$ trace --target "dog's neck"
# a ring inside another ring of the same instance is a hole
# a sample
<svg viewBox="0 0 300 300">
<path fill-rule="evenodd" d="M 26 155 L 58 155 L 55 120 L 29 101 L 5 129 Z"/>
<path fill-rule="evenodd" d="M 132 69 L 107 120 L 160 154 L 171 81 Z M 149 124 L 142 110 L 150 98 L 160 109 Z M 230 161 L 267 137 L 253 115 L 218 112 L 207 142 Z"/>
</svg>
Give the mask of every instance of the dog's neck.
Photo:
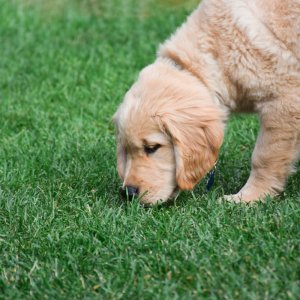
<svg viewBox="0 0 300 300">
<path fill-rule="evenodd" d="M 168 64 L 172 66 L 177 70 L 180 71 L 184 71 L 195 77 L 199 80 L 199 84 L 202 84 L 207 87 L 210 92 L 212 97 L 211 98 L 214 103 L 223 111 L 224 115 L 226 115 L 226 120 L 231 110 L 234 110 L 234 103 L 232 104 L 225 87 L 223 89 L 219 86 L 215 87 L 214 80 L 209 80 L 207 77 L 205 81 L 198 75 L 196 71 L 193 71 L 190 69 L 185 68 L 184 66 L 177 61 L 173 60 L 169 58 L 165 58 L 161 61 L 165 61 Z M 220 82 L 219 80 L 219 84 L 220 86 Z M 225 92 L 221 92 L 224 91 L 225 89 Z"/>
<path fill-rule="evenodd" d="M 222 117 L 223 121 L 226 121 L 228 117 L 229 113 L 231 109 L 226 103 L 227 102 L 225 98 L 224 97 L 223 99 L 224 95 L 218 88 L 214 88 L 214 84 L 207 79 L 207 77 L 205 81 L 194 68 L 186 67 L 186 65 L 181 63 L 179 60 L 175 60 L 171 58 L 167 57 L 158 57 L 158 61 L 165 63 L 174 68 L 176 71 L 181 72 L 185 72 L 190 76 L 192 76 L 198 80 L 200 85 L 204 85 L 209 91 L 211 95 L 211 100 L 214 104 L 213 105 L 218 107 L 221 112 L 220 115 L 224 116 Z"/>
<path fill-rule="evenodd" d="M 208 88 L 212 96 L 212 100 L 223 110 L 226 115 L 231 111 L 235 110 L 234 94 L 236 93 L 230 81 L 226 79 L 227 77 L 218 62 L 216 50 L 213 51 L 211 45 L 205 44 L 205 40 L 211 42 L 211 38 L 205 29 L 205 24 L 200 23 L 202 11 L 198 8 L 188 19 L 174 35 L 161 46 L 158 52 L 158 60 L 161 60 L 172 65 L 177 69 L 187 71 L 194 76 L 198 78 L 198 80 Z M 201 43 L 203 39 L 203 45 Z"/>
</svg>

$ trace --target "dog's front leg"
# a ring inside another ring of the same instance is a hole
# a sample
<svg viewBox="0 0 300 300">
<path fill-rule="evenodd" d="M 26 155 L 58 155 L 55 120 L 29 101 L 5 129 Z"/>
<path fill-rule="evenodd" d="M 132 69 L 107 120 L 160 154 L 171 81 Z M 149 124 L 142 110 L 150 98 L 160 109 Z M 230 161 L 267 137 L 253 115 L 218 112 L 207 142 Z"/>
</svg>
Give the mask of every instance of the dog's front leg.
<svg viewBox="0 0 300 300">
<path fill-rule="evenodd" d="M 299 153 L 299 143 L 300 125 L 299 120 L 300 112 L 296 114 L 294 113 L 290 114 L 278 113 L 280 107 L 276 106 L 274 110 L 268 110 L 266 114 L 261 114 L 261 128 L 252 157 L 252 168 L 250 176 L 246 184 L 237 194 L 233 195 L 225 196 L 226 200 L 237 202 L 251 202 L 257 200 L 262 200 L 268 195 L 275 196 L 283 190 L 287 177 L 293 170 L 293 165 Z"/>
</svg>

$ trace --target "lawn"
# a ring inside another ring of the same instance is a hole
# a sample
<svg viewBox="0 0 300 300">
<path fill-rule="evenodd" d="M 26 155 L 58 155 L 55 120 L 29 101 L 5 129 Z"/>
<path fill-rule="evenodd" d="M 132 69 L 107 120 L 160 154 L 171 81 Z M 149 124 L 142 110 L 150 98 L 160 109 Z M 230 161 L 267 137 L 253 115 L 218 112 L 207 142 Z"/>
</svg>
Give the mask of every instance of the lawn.
<svg viewBox="0 0 300 300">
<path fill-rule="evenodd" d="M 249 175 L 251 154 L 258 130 L 258 122 L 256 116 L 233 116 L 228 125 L 226 138 L 221 151 L 215 184 L 209 193 L 205 195 L 205 180 L 192 192 L 183 192 L 174 205 L 144 209 L 137 202 L 123 203 L 117 192 L 120 182 L 116 171 L 114 130 L 111 117 L 141 68 L 153 61 L 158 44 L 164 41 L 196 6 L 197 1 L 121 0 L 0 0 L 0 253 L 0 299 L 256 299 L 300 299 L 300 172 L 289 179 L 286 191 L 280 197 L 252 206 L 218 203 L 217 199 L 224 193 L 237 192 Z"/>
</svg>

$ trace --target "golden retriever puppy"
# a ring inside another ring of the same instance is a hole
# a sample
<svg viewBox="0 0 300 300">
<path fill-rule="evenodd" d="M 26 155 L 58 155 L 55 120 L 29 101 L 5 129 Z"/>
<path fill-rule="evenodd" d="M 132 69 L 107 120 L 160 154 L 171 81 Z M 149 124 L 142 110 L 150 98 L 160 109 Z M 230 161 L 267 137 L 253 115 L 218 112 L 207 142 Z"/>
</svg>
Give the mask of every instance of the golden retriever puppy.
<svg viewBox="0 0 300 300">
<path fill-rule="evenodd" d="M 252 168 L 250 176 L 246 184 L 237 194 L 226 196 L 228 200 L 249 202 L 263 198 L 267 195 L 274 196 L 283 190 L 287 177 L 293 170 L 293 166 L 299 156 L 300 148 L 300 0 L 204 0 L 181 27 L 159 49 L 156 61 L 142 70 L 137 81 L 129 90 L 114 117 L 117 134 L 117 158 L 118 172 L 123 183 L 123 188 L 129 196 L 139 196 L 141 202 L 151 204 L 171 198 L 177 190 L 191 190 L 215 164 L 223 139 L 225 122 L 231 112 L 254 112 L 260 116 L 260 131 L 252 157 Z"/>
</svg>

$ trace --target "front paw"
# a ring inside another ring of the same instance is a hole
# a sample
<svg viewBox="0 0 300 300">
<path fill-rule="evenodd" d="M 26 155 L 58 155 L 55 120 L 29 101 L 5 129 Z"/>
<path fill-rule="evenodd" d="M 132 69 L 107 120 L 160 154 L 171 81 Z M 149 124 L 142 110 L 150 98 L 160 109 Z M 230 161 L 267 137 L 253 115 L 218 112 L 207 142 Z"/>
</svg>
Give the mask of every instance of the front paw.
<svg viewBox="0 0 300 300">
<path fill-rule="evenodd" d="M 265 199 L 266 195 L 261 195 L 254 193 L 250 194 L 244 193 L 238 192 L 240 193 L 229 195 L 224 195 L 223 197 L 219 198 L 219 201 L 226 201 L 234 203 L 246 203 L 248 204 L 253 203 L 259 201 L 261 201 Z"/>
<path fill-rule="evenodd" d="M 225 195 L 219 198 L 219 202 L 228 201 L 226 202 L 238 203 L 245 202 L 244 200 L 243 202 L 242 196 L 239 194 L 234 194 L 230 195 Z"/>
</svg>

